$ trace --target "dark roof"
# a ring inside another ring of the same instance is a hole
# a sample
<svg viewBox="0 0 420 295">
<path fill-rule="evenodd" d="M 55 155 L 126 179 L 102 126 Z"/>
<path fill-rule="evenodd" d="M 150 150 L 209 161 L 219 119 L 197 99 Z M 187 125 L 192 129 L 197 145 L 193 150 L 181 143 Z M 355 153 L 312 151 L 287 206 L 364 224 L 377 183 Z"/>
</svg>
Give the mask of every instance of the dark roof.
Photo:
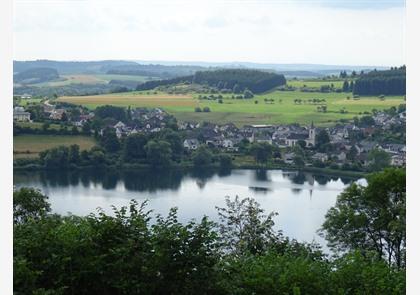
<svg viewBox="0 0 420 295">
<path fill-rule="evenodd" d="M 287 135 L 287 139 L 296 140 L 304 140 L 308 138 L 308 135 L 307 134 L 295 133 L 291 133 L 288 137 Z"/>
</svg>

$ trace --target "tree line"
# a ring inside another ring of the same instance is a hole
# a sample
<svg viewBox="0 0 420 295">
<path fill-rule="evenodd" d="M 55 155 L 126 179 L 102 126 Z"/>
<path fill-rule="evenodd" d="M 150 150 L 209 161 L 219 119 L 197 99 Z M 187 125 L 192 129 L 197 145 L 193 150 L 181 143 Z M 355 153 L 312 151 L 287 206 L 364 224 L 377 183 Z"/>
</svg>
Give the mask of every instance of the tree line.
<svg viewBox="0 0 420 295">
<path fill-rule="evenodd" d="M 407 67 L 403 66 L 398 68 L 392 68 L 389 70 L 383 71 L 379 71 L 375 70 L 368 73 L 362 75 L 355 81 L 353 89 L 353 94 L 362 95 L 406 95 L 406 68 Z"/>
<path fill-rule="evenodd" d="M 270 90 L 275 87 L 285 85 L 286 81 L 284 75 L 269 72 L 247 69 L 220 69 L 222 70 L 208 71 L 200 71 L 195 73 L 193 82 L 201 84 L 207 84 L 216 87 L 221 87 L 222 83 L 224 89 L 232 89 L 237 88 L 237 92 L 242 92 L 248 89 L 255 93 L 261 93 Z"/>
<path fill-rule="evenodd" d="M 241 93 L 247 90 L 256 93 L 261 93 L 270 90 L 275 87 L 285 85 L 286 81 L 285 77 L 282 75 L 269 72 L 246 69 L 221 69 L 219 70 L 199 71 L 192 75 L 164 80 L 148 81 L 138 85 L 136 90 L 150 90 L 156 88 L 156 87 L 180 83 L 194 83 L 206 85 L 217 88 L 220 90 L 227 89 L 234 93 Z"/>
<path fill-rule="evenodd" d="M 132 200 L 128 207 L 114 208 L 113 214 L 106 214 L 103 209 L 84 217 L 72 215 L 61 216 L 52 212 L 47 196 L 32 188 L 21 188 L 13 193 L 14 231 L 14 294 L 21 294 L 371 294 L 405 294 L 405 171 L 393 169 L 369 176 L 366 188 L 353 183 L 338 197 L 336 205 L 330 209 L 321 230 L 336 255 L 329 257 L 315 244 L 302 243 L 287 237 L 274 227 L 275 212 L 266 213 L 254 199 L 226 198 L 225 207 L 216 207 L 219 217 L 218 221 L 205 218 L 182 223 L 178 220 L 177 208 L 171 209 L 167 216 L 155 215 L 147 206 L 147 202 L 139 203 Z"/>
</svg>

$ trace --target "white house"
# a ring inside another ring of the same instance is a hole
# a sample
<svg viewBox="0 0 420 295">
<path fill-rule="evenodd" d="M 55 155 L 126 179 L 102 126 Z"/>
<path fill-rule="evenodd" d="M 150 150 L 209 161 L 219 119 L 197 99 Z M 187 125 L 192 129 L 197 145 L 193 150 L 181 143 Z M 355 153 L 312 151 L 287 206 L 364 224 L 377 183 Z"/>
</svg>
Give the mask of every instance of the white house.
<svg viewBox="0 0 420 295">
<path fill-rule="evenodd" d="M 192 150 L 196 150 L 198 148 L 199 144 L 198 140 L 196 139 L 185 139 L 183 144 L 185 149 Z"/>
<path fill-rule="evenodd" d="M 325 153 L 315 153 L 312 157 L 313 160 L 317 160 L 323 162 L 323 163 L 327 161 L 328 159 L 328 155 Z"/>
</svg>

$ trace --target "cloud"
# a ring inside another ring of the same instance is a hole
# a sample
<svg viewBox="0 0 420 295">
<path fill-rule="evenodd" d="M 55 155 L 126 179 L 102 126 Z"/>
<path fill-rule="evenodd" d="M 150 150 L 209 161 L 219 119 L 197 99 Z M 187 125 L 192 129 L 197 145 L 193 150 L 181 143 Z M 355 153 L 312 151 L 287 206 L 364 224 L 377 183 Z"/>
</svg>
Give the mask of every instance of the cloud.
<svg viewBox="0 0 420 295">
<path fill-rule="evenodd" d="M 308 1 L 266 1 L 257 3 L 250 1 L 237 2 L 233 1 L 214 2 L 194 1 L 124 1 L 96 0 L 76 1 L 66 1 L 16 2 L 14 12 L 14 56 L 18 59 L 48 58 L 53 59 L 114 59 L 232 61 L 278 62 L 289 63 L 299 62 L 310 63 L 396 65 L 405 63 L 405 7 L 396 7 L 384 9 L 348 9 L 308 3 Z"/>
</svg>

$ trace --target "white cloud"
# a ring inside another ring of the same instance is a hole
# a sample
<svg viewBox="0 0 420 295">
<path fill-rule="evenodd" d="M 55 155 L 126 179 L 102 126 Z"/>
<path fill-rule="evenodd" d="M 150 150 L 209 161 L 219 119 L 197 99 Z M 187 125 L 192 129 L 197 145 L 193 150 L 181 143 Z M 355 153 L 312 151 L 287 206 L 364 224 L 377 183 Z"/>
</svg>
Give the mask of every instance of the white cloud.
<svg viewBox="0 0 420 295">
<path fill-rule="evenodd" d="M 35 59 L 39 58 L 83 60 L 114 59 L 227 61 L 243 61 L 292 63 L 296 62 L 338 64 L 398 65 L 405 62 L 405 28 L 405 11 L 403 7 L 359 10 L 361 9 L 333 8 L 302 3 L 296 4 L 292 2 L 248 2 L 162 1 L 158 2 L 134 1 L 53 1 L 33 1 L 15 2 L 14 19 L 14 59 Z"/>
</svg>

